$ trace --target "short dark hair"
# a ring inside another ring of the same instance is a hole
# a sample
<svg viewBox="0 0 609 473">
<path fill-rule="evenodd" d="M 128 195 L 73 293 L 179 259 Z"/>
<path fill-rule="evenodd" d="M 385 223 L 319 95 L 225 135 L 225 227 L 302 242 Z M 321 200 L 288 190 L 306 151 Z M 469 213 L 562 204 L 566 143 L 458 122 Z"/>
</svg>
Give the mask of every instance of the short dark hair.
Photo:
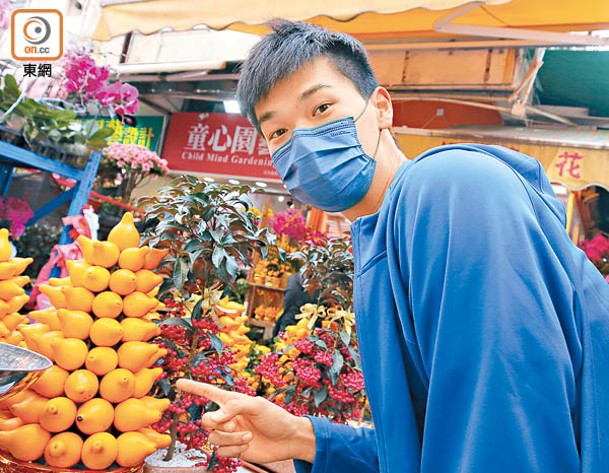
<svg viewBox="0 0 609 473">
<path fill-rule="evenodd" d="M 261 133 L 260 126 L 256 117 L 254 108 L 258 102 L 266 97 L 270 91 L 278 82 L 292 74 L 313 60 L 323 56 L 328 57 L 339 72 L 352 81 L 362 96 L 367 99 L 379 84 L 372 69 L 365 49 L 361 43 L 350 35 L 332 31 L 313 24 L 276 19 L 268 24 L 272 31 L 261 39 L 253 48 L 241 68 L 237 94 L 242 111 Z"/>
</svg>

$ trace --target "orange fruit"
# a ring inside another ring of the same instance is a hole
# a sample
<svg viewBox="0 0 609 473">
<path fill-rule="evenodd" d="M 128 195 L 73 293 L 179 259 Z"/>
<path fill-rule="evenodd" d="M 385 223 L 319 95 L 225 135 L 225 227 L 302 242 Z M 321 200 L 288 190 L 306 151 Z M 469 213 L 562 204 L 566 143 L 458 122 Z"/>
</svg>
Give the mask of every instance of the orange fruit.
<svg viewBox="0 0 609 473">
<path fill-rule="evenodd" d="M 106 268 L 99 266 L 92 266 L 86 270 L 83 279 L 83 283 L 84 287 L 91 291 L 96 293 L 101 292 L 107 289 L 110 279 L 110 272 Z"/>
<path fill-rule="evenodd" d="M 147 395 L 151 389 L 155 381 L 163 373 L 163 369 L 159 367 L 155 368 L 144 368 L 135 373 L 135 387 L 133 395 L 136 398 L 140 398 Z"/>
<path fill-rule="evenodd" d="M 68 271 L 70 280 L 73 287 L 83 287 L 84 278 L 86 270 L 93 266 L 84 260 L 67 260 L 66 264 Z"/>
<path fill-rule="evenodd" d="M 3 299 L 7 300 L 13 297 L 23 295 L 26 291 L 12 279 L 8 280 L 4 280 L 0 281 L 0 295 Z"/>
<path fill-rule="evenodd" d="M 107 347 L 95 347 L 88 352 L 85 363 L 86 368 L 99 376 L 103 376 L 116 368 L 118 364 L 118 355 L 114 349 Z"/>
<path fill-rule="evenodd" d="M 26 275 L 21 275 L 23 276 L 16 276 L 10 279 L 14 282 L 14 283 L 23 288 L 25 285 L 30 283 L 31 281 L 30 277 Z"/>
<path fill-rule="evenodd" d="M 69 429 L 74 422 L 77 410 L 76 406 L 72 400 L 65 397 L 56 397 L 47 401 L 44 406 L 40 415 L 40 425 L 48 431 L 51 432 L 62 432 Z"/>
<path fill-rule="evenodd" d="M 76 414 L 76 424 L 79 430 L 83 433 L 89 435 L 105 431 L 112 425 L 114 418 L 114 408 L 107 400 L 99 398 L 93 398 L 80 406 Z"/>
<path fill-rule="evenodd" d="M 126 432 L 117 437 L 118 447 L 118 452 L 116 460 L 119 465 L 125 467 L 133 467 L 142 463 L 146 457 L 156 451 L 157 448 L 155 443 L 151 441 L 143 434 L 139 432 Z"/>
<path fill-rule="evenodd" d="M 53 277 L 49 278 L 48 283 L 52 286 L 58 286 L 73 285 L 71 280 L 69 276 L 61 278 L 55 278 Z"/>
<path fill-rule="evenodd" d="M 123 328 L 117 320 L 110 318 L 99 318 L 93 324 L 90 333 L 90 338 L 93 343 L 99 347 L 109 347 L 114 345 L 120 341 L 124 332 Z"/>
<path fill-rule="evenodd" d="M 0 418 L 0 431 L 12 431 L 25 424 L 19 417 L 15 416 L 16 417 L 4 418 Z"/>
<path fill-rule="evenodd" d="M 105 470 L 115 461 L 118 453 L 118 443 L 115 437 L 106 432 L 100 432 L 92 435 L 84 442 L 81 453 L 81 458 L 83 463 L 88 469 L 95 470 Z"/>
<path fill-rule="evenodd" d="M 42 374 L 41 376 L 31 387 L 36 393 L 47 398 L 54 398 L 63 395 L 63 387 L 69 373 L 58 365 L 53 365 Z"/>
<path fill-rule="evenodd" d="M 8 451 L 15 459 L 23 461 L 33 461 L 37 460 L 43 456 L 45 448 L 52 435 L 36 423 L 21 426 L 12 431 L 0 431 L 0 449 Z"/>
<path fill-rule="evenodd" d="M 95 315 L 100 318 L 115 318 L 119 316 L 123 310 L 123 300 L 119 295 L 109 291 L 105 291 L 98 294 L 93 301 L 92 310 Z"/>
<path fill-rule="evenodd" d="M 120 253 L 118 246 L 111 242 L 105 241 L 93 241 L 94 259 L 95 265 L 101 266 L 105 268 L 109 268 L 113 266 L 117 263 Z"/>
<path fill-rule="evenodd" d="M 162 448 L 167 448 L 171 443 L 171 436 L 166 434 L 162 434 L 158 432 L 152 428 L 147 427 L 137 430 L 141 433 L 147 437 L 151 441 L 156 444 L 157 448 L 161 449 Z"/>
<path fill-rule="evenodd" d="M 37 310 L 29 312 L 29 317 L 34 320 L 41 323 L 48 325 L 50 330 L 61 330 L 61 324 L 59 319 L 57 316 L 57 309 L 53 307 L 49 307 L 49 308 L 41 310 Z"/>
<path fill-rule="evenodd" d="M 138 231 L 134 224 L 133 214 L 130 212 L 126 212 L 122 217 L 121 221 L 110 231 L 107 238 L 109 242 L 116 244 L 120 249 L 122 251 L 128 248 L 137 248 L 140 243 L 140 236 Z"/>
<path fill-rule="evenodd" d="M 118 262 L 119 267 L 123 269 L 128 269 L 132 271 L 136 272 L 142 269 L 144 265 L 146 255 L 149 251 L 149 247 L 145 246 L 141 248 L 128 248 L 123 250 L 120 255 Z"/>
<path fill-rule="evenodd" d="M 136 290 L 143 293 L 147 293 L 151 291 L 158 286 L 163 282 L 163 276 L 146 269 L 141 269 L 135 273 L 137 282 L 136 285 Z"/>
<path fill-rule="evenodd" d="M 65 297 L 65 305 L 68 310 L 77 310 L 89 313 L 92 308 L 92 304 L 95 297 L 94 293 L 84 287 L 77 287 L 63 286 L 61 289 Z"/>
<path fill-rule="evenodd" d="M 34 396 L 26 398 L 10 406 L 10 411 L 13 415 L 18 417 L 22 420 L 24 424 L 37 423 L 39 422 L 40 416 L 48 399 L 44 397 L 34 394 Z"/>
<path fill-rule="evenodd" d="M 119 362 L 119 367 L 127 369 L 134 373 L 137 372 L 143 368 L 151 366 L 156 360 L 167 353 L 167 351 L 154 344 L 150 344 L 145 342 L 133 341 L 122 343 L 122 345 L 117 350 Z M 160 352 L 162 354 L 157 357 Z"/>
<path fill-rule="evenodd" d="M 11 256 L 12 250 L 9 240 L 9 230 L 3 227 L 0 231 L 0 262 L 7 262 Z"/>
<path fill-rule="evenodd" d="M 13 275 L 14 277 L 20 274 L 34 261 L 33 258 L 24 258 L 17 257 L 10 259 L 8 263 L 12 265 L 14 270 Z"/>
<path fill-rule="evenodd" d="M 74 338 L 68 338 L 64 339 L 58 339 L 52 342 L 51 345 L 56 363 L 62 368 L 69 371 L 77 370 L 79 368 L 84 364 L 88 351 L 87 344 L 82 340 Z"/>
<path fill-rule="evenodd" d="M 41 334 L 36 334 L 32 335 L 32 339 L 33 339 L 36 345 L 36 351 L 54 361 L 54 352 L 52 348 L 52 344 L 57 340 L 64 339 L 62 331 L 51 331 Z"/>
<path fill-rule="evenodd" d="M 94 243 L 92 239 L 83 235 L 79 235 L 76 240 L 80 248 L 84 258 L 87 263 L 91 265 L 95 265 L 95 255 L 94 251 L 93 244 Z M 69 275 L 72 277 L 72 274 Z"/>
<path fill-rule="evenodd" d="M 55 467 L 66 468 L 70 468 L 77 464 L 80 460 L 83 441 L 80 436 L 72 432 L 63 432 L 52 437 L 47 444 L 44 453 L 45 460 L 48 465 Z"/>
<path fill-rule="evenodd" d="M 56 308 L 66 308 L 66 300 L 62 290 L 63 286 L 58 286 L 56 287 L 44 284 L 41 284 L 39 287 L 40 292 L 47 296 L 52 305 Z"/>
<path fill-rule="evenodd" d="M 27 317 L 17 313 L 12 313 L 5 316 L 1 321 L 7 329 L 9 333 L 16 329 L 18 325 L 24 324 L 29 322 Z M 56 326 L 54 323 L 52 327 L 48 324 L 51 330 L 59 330 Z"/>
<path fill-rule="evenodd" d="M 169 249 L 163 249 L 151 248 L 149 253 L 145 257 L 144 269 L 153 270 L 157 268 L 161 262 L 169 253 Z"/>
<path fill-rule="evenodd" d="M 114 425 L 116 429 L 122 432 L 134 431 L 148 426 L 160 420 L 162 415 L 162 411 L 151 408 L 140 399 L 130 398 L 118 404 L 115 408 Z"/>
<path fill-rule="evenodd" d="M 137 280 L 136 275 L 133 271 L 126 269 L 120 269 L 113 272 L 110 278 L 109 287 L 111 291 L 122 296 L 127 295 L 131 293 L 136 290 Z"/>
<path fill-rule="evenodd" d="M 63 332 L 65 337 L 86 340 L 89 336 L 90 330 L 93 323 L 93 318 L 86 312 L 77 310 L 59 309 L 57 312 L 57 316 L 61 324 L 61 329 Z"/>
<path fill-rule="evenodd" d="M 68 377 L 64 385 L 64 390 L 67 397 L 77 403 L 83 403 L 94 397 L 98 391 L 99 383 L 97 376 L 89 370 L 83 369 L 72 372 Z"/>
<path fill-rule="evenodd" d="M 138 318 L 124 318 L 120 323 L 124 331 L 122 338 L 122 342 L 135 341 L 143 341 L 145 342 L 156 336 L 160 335 L 161 330 L 159 326 L 156 324 L 147 320 Z"/>
<path fill-rule="evenodd" d="M 127 369 L 118 368 L 110 372 L 103 377 L 101 381 L 99 390 L 102 398 L 112 403 L 119 403 L 133 396 L 135 385 L 135 377 L 133 373 Z"/>
<path fill-rule="evenodd" d="M 145 396 L 139 399 L 139 400 L 145 404 L 148 408 L 162 412 L 163 412 L 170 406 L 171 402 L 169 399 L 165 398 L 160 399 L 150 396 Z"/>
<path fill-rule="evenodd" d="M 157 299 L 149 298 L 146 294 L 136 291 L 124 297 L 123 306 L 123 312 L 125 316 L 130 317 L 140 318 L 144 316 L 149 312 L 157 307 L 158 303 Z"/>
<path fill-rule="evenodd" d="M 27 293 L 22 295 L 13 297 L 7 302 L 8 308 L 8 313 L 12 313 L 20 311 L 25 304 L 29 301 L 30 296 Z"/>
</svg>

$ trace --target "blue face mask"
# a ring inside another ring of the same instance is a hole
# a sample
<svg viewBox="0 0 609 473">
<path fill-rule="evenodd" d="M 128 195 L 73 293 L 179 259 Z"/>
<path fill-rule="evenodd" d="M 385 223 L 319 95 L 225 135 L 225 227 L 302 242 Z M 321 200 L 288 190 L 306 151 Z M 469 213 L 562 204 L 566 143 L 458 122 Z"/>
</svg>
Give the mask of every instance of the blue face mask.
<svg viewBox="0 0 609 473">
<path fill-rule="evenodd" d="M 355 120 L 351 117 L 335 120 L 314 128 L 293 130 L 290 140 L 272 154 L 273 163 L 288 191 L 301 202 L 309 204 L 321 210 L 329 212 L 340 212 L 351 208 L 361 201 L 371 187 L 376 167 L 375 159 L 366 154 L 358 139 L 355 121 L 365 112 L 366 108 Z"/>
</svg>

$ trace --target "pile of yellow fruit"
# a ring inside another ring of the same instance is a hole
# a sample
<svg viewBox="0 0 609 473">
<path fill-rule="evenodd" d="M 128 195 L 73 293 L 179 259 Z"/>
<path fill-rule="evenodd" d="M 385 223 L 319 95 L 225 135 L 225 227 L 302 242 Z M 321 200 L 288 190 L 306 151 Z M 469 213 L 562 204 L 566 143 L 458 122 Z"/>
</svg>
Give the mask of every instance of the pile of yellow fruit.
<svg viewBox="0 0 609 473">
<path fill-rule="evenodd" d="M 262 306 L 264 305 L 256 307 L 254 311 L 254 317 L 258 320 L 271 323 L 275 323 L 283 313 L 283 308 L 270 306 Z"/>
<path fill-rule="evenodd" d="M 140 236 L 133 223 L 133 216 L 128 212 L 110 233 L 107 241 L 93 241 L 83 236 L 77 238 L 85 259 L 67 262 L 69 277 L 51 280 L 39 289 L 51 299 L 52 307 L 30 313 L 30 318 L 38 322 L 17 327 L 27 347 L 50 358 L 55 363 L 29 389 L 0 403 L 0 447 L 20 461 L 36 461 L 43 458 L 48 466 L 70 468 L 81 463 L 89 470 L 105 470 L 117 464 L 123 467 L 133 467 L 141 464 L 148 455 L 170 443 L 170 437 L 156 432 L 149 426 L 159 420 L 171 401 L 147 396 L 153 384 L 163 369 L 152 367 L 167 351 L 148 341 L 161 332 L 152 319 L 158 317 L 154 311 L 160 306 L 156 296 L 162 277 L 153 272 L 165 255 L 166 251 L 140 246 Z"/>
<path fill-rule="evenodd" d="M 22 287 L 30 282 L 30 277 L 20 275 L 34 259 L 30 258 L 11 258 L 11 247 L 9 241 L 9 233 L 7 229 L 0 229 L 0 342 L 24 346 L 22 333 L 18 330 L 18 326 L 27 323 L 28 318 L 18 313 L 18 312 L 30 298 Z"/>
<path fill-rule="evenodd" d="M 250 362 L 246 355 L 249 353 L 252 342 L 246 335 L 251 329 L 245 325 L 247 317 L 244 313 L 245 307 L 241 304 L 229 300 L 226 296 L 215 306 L 215 310 L 220 322 L 219 326 L 220 332 L 218 335 L 224 346 L 230 347 L 234 355 L 236 362 L 229 366 L 237 371 L 241 371 Z"/>
</svg>

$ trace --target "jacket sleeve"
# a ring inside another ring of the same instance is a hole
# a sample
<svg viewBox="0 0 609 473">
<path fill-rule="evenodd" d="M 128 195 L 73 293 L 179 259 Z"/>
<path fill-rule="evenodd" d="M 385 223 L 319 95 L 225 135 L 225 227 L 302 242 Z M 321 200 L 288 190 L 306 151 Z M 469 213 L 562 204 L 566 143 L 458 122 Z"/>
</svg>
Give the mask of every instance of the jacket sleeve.
<svg viewBox="0 0 609 473">
<path fill-rule="evenodd" d="M 410 311 L 428 385 L 421 463 L 423 471 L 431 473 L 460 472 L 476 473 L 551 472 L 571 473 L 580 471 L 575 415 L 577 398 L 576 383 L 581 368 L 581 352 L 572 310 L 571 290 L 552 245 L 571 244 L 566 236 L 560 242 L 548 241 L 537 214 L 546 211 L 536 198 L 535 193 L 514 170 L 498 160 L 481 153 L 458 150 L 439 154 L 412 164 L 407 202 L 416 204 L 402 209 L 404 217 L 396 229 L 406 257 L 400 259 L 403 280 L 408 281 Z"/>
<path fill-rule="evenodd" d="M 374 473 L 379 471 L 376 437 L 373 429 L 365 428 L 355 428 L 333 423 L 327 418 L 309 417 L 312 423 L 316 439 L 316 450 L 313 464 L 302 461 L 294 461 L 295 468 L 298 473 Z"/>
</svg>

